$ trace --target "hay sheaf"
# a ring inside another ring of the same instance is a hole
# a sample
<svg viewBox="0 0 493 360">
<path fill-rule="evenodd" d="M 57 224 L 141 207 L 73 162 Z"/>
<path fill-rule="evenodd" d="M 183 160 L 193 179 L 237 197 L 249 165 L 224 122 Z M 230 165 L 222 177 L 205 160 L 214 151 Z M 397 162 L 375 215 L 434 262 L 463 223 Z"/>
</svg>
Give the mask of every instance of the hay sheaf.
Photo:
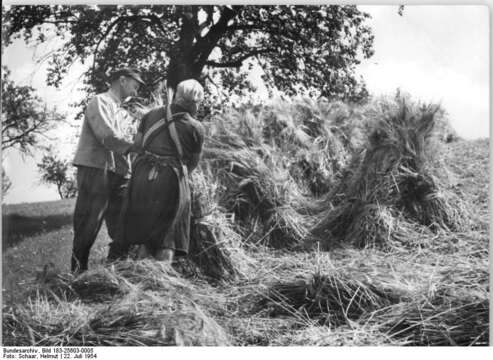
<svg viewBox="0 0 493 360">
<path fill-rule="evenodd" d="M 342 325 L 358 319 L 362 316 L 399 301 L 399 297 L 386 289 L 377 286 L 365 280 L 358 280 L 350 277 L 343 273 L 333 272 L 329 274 L 315 274 L 309 279 L 301 279 L 290 282 L 284 282 L 275 284 L 270 287 L 265 300 L 261 301 L 262 306 L 269 305 L 273 306 L 271 315 L 282 314 L 298 314 L 317 321 L 318 323 L 334 327 Z"/>
<path fill-rule="evenodd" d="M 213 181 L 212 176 L 201 169 L 193 174 L 192 191 L 192 202 L 191 206 L 192 212 L 190 236 L 190 246 L 189 255 L 185 262 L 194 264 L 202 274 L 215 281 L 224 280 L 232 280 L 247 273 L 252 263 L 252 259 L 248 256 L 242 246 L 242 237 L 237 232 L 231 218 L 217 203 L 217 183 Z"/>
<path fill-rule="evenodd" d="M 252 233 L 256 224 L 261 224 L 260 233 L 267 236 L 261 235 L 262 243 L 270 246 L 287 248 L 300 246 L 307 231 L 304 217 L 296 211 L 290 200 L 299 193 L 296 184 L 289 179 L 289 174 L 279 166 L 263 158 L 251 149 L 230 150 L 212 149 L 205 149 L 204 156 L 218 181 L 221 187 L 218 201 L 219 205 L 235 215 L 235 222 Z M 255 242 L 260 241 L 257 236 Z M 272 165 L 267 166 L 266 162 Z"/>
<path fill-rule="evenodd" d="M 25 305 L 18 304 L 4 313 L 3 328 L 4 345 L 27 346 L 113 346 L 117 345 L 138 346 L 167 345 L 203 345 L 207 346 L 228 345 L 230 342 L 224 330 L 203 310 L 196 304 L 201 303 L 212 309 L 221 306 L 219 298 L 206 294 L 181 277 L 170 267 L 165 264 L 148 261 L 125 261 L 116 263 L 108 267 L 100 267 L 73 280 L 70 287 L 83 288 L 82 295 L 92 291 L 90 303 L 79 298 L 67 299 L 55 299 L 40 295 L 32 297 Z M 120 285 L 125 284 L 124 289 L 109 292 L 104 288 L 108 283 L 108 278 Z"/>
<path fill-rule="evenodd" d="M 394 208 L 382 205 L 374 204 L 365 204 L 357 200 L 345 202 L 326 214 L 321 219 L 313 233 L 317 235 L 315 239 L 324 238 L 323 246 L 327 248 L 332 248 L 342 243 L 360 248 L 371 247 L 389 248 L 393 244 L 407 245 L 412 243 L 413 239 L 419 238 L 424 234 L 428 233 L 427 229 L 421 229 L 417 224 L 407 221 L 403 215 Z"/>
<path fill-rule="evenodd" d="M 72 301 L 76 299 L 86 302 L 103 302 L 111 300 L 114 296 L 123 295 L 129 292 L 131 286 L 126 279 L 116 276 L 112 271 L 103 268 L 93 269 L 87 271 L 78 276 L 71 274 L 64 274 L 59 271 L 53 263 L 48 263 L 37 273 L 31 288 L 26 294 L 29 298 L 39 297 L 43 297 L 49 300 L 63 301 Z"/>
<path fill-rule="evenodd" d="M 191 233 L 190 255 L 189 260 L 196 264 L 202 273 L 214 280 L 226 280 L 233 279 L 239 276 L 245 276 L 252 264 L 252 260 L 241 247 L 242 238 L 238 233 L 234 231 L 231 220 L 227 218 L 225 214 L 217 210 L 212 213 L 200 218 L 194 218 Z"/>
<path fill-rule="evenodd" d="M 290 101 L 282 100 L 273 101 L 263 107 L 256 117 L 256 126 L 262 128 L 262 139 L 257 138 L 256 145 L 263 144 L 267 145 L 284 158 L 287 168 L 300 186 L 314 196 L 320 196 L 328 191 L 339 177 L 341 172 L 346 165 L 354 149 L 359 146 L 361 136 L 357 134 L 363 122 L 361 114 L 357 107 L 351 106 L 338 102 L 329 103 L 321 101 L 315 101 L 309 98 L 295 98 Z M 234 122 L 230 125 L 233 129 L 236 126 Z M 243 119 L 234 118 L 241 123 Z M 281 164 L 273 164 L 277 167 Z"/>
<path fill-rule="evenodd" d="M 463 263 L 459 260 L 442 267 L 436 274 L 437 278 L 429 287 L 427 291 L 416 294 L 413 298 L 391 306 L 374 313 L 368 317 L 368 323 L 379 327 L 380 331 L 395 340 L 404 341 L 406 345 L 435 346 L 487 346 L 489 342 L 489 291 L 488 287 L 489 279 L 487 261 L 480 261 L 476 268 L 467 262 Z"/>
<path fill-rule="evenodd" d="M 286 155 L 290 163 L 290 172 L 295 180 L 312 195 L 317 197 L 326 193 L 339 177 L 342 170 L 346 165 L 353 148 L 350 137 L 357 127 L 353 121 L 357 116 L 354 108 L 339 102 L 332 103 L 316 102 L 308 98 L 302 98 L 287 102 L 274 102 L 271 109 L 266 109 L 265 115 L 262 119 L 264 123 L 264 134 L 266 141 L 270 140 L 281 153 Z"/>
<path fill-rule="evenodd" d="M 337 243 L 350 242 L 359 246 L 368 246 L 378 243 L 385 244 L 387 239 L 401 238 L 399 231 L 391 231 L 394 216 L 412 223 L 427 227 L 432 230 L 456 231 L 464 227 L 467 222 L 467 214 L 465 206 L 455 194 L 447 189 L 446 184 L 437 175 L 435 155 L 437 150 L 433 135 L 433 130 L 437 108 L 432 106 L 418 108 L 407 104 L 403 99 L 398 100 L 393 104 L 382 103 L 374 115 L 375 121 L 365 149 L 361 154 L 357 154 L 351 171 L 347 171 L 339 186 L 327 196 L 328 204 L 333 198 L 337 205 L 321 214 L 321 221 L 311 230 L 314 236 L 329 247 Z"/>
<path fill-rule="evenodd" d="M 485 299 L 452 307 L 448 306 L 439 306 L 427 303 L 405 303 L 394 306 L 385 313 L 378 315 L 380 330 L 392 338 L 405 340 L 406 345 L 433 346 L 489 346 L 489 300 Z"/>
<path fill-rule="evenodd" d="M 70 287 L 74 290 L 78 297 L 86 301 L 90 301 L 101 302 L 109 300 L 118 295 L 123 295 L 129 292 L 130 287 L 126 279 L 119 277 L 111 271 L 107 269 L 97 269 L 93 270 L 89 270 L 73 280 Z"/>
<path fill-rule="evenodd" d="M 214 117 L 207 125 L 208 132 L 204 147 L 204 153 L 201 168 L 211 170 L 211 177 L 218 182 L 218 204 L 235 215 L 234 221 L 242 227 L 250 240 L 277 248 L 296 248 L 302 246 L 307 235 L 312 219 L 302 213 L 311 202 L 311 196 L 320 196 L 328 191 L 339 178 L 350 157 L 349 125 L 354 114 L 353 109 L 341 103 L 336 106 L 327 106 L 309 99 L 297 99 L 292 101 L 276 101 L 255 109 L 228 110 Z"/>
<path fill-rule="evenodd" d="M 126 302 L 125 298 L 119 302 L 115 302 L 110 305 L 96 309 L 80 303 L 62 303 L 56 304 L 39 299 L 25 307 L 16 309 L 4 314 L 3 325 L 4 345 L 11 346 L 138 346 L 193 345 L 210 346 L 229 345 L 229 340 L 223 329 L 200 309 L 191 305 L 183 308 L 167 308 L 168 303 L 162 301 L 159 297 L 150 297 L 145 293 L 136 295 L 132 293 L 132 303 Z"/>
</svg>

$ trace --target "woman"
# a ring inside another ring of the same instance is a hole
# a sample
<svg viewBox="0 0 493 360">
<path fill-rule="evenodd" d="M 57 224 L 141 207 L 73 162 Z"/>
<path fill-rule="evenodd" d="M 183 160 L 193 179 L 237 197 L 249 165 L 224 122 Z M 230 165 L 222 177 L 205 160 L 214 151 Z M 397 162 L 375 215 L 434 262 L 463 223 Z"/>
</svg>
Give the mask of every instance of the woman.
<svg viewBox="0 0 493 360">
<path fill-rule="evenodd" d="M 203 88 L 196 80 L 190 79 L 178 84 L 174 100 L 169 109 L 162 107 L 152 110 L 144 116 L 139 127 L 136 142 L 142 145 L 144 152 L 138 156 L 133 164 L 132 178 L 129 185 L 126 209 L 123 221 L 123 243 L 127 245 L 140 244 L 138 257 L 154 256 L 158 260 L 172 261 L 175 255 L 187 255 L 189 246 L 190 220 L 191 213 L 189 181 L 188 176 L 197 165 L 201 154 L 204 136 L 204 127 L 194 118 L 204 95 Z"/>
</svg>

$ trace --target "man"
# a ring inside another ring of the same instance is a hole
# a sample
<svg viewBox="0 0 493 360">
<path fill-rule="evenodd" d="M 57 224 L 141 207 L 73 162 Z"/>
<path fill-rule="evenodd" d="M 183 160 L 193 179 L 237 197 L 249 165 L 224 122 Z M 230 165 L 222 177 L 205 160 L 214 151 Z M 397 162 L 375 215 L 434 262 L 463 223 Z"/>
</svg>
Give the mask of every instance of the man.
<svg viewBox="0 0 493 360">
<path fill-rule="evenodd" d="M 78 194 L 74 214 L 74 239 L 71 266 L 72 272 L 78 273 L 87 270 L 89 253 L 102 224 L 104 218 L 110 238 L 114 241 L 118 233 L 120 212 L 123 198 L 123 191 L 128 180 L 129 172 L 129 164 L 128 153 L 133 152 L 140 152 L 142 148 L 125 140 L 122 129 L 122 122 L 128 115 L 121 106 L 122 101 L 131 96 L 136 96 L 140 86 L 145 84 L 136 69 L 125 68 L 116 71 L 110 76 L 111 85 L 108 91 L 94 96 L 87 105 L 81 134 L 73 163 L 77 168 L 77 178 Z"/>
</svg>

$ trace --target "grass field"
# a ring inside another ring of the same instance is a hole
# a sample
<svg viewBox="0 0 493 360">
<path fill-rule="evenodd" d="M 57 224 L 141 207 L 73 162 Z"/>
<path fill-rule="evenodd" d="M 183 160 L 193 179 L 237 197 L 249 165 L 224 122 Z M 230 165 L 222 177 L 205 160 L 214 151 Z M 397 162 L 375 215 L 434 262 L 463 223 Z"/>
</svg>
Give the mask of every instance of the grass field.
<svg viewBox="0 0 493 360">
<path fill-rule="evenodd" d="M 3 206 L 2 211 L 2 248 L 5 249 L 14 245 L 28 237 L 41 233 L 49 232 L 63 227 L 71 222 L 74 203 L 70 198 L 62 201 L 57 201 L 34 203 L 26 203 L 13 205 Z"/>
<path fill-rule="evenodd" d="M 135 303 L 142 315 L 147 309 L 143 304 L 157 296 L 161 305 L 150 305 L 153 309 L 169 302 L 168 314 L 179 314 L 187 298 L 206 310 L 208 320 L 201 320 L 209 332 L 202 342 L 195 342 L 182 335 L 179 339 L 174 335 L 172 344 L 296 345 L 486 345 L 488 340 L 489 299 L 489 276 L 488 249 L 489 139 L 470 141 L 461 140 L 445 145 L 445 161 L 452 171 L 452 188 L 468 205 L 472 211 L 473 225 L 466 231 L 413 233 L 415 238 L 408 240 L 414 246 L 397 246 L 392 249 L 341 247 L 328 251 L 297 251 L 259 246 L 247 247 L 249 262 L 242 275 L 233 280 L 209 284 L 199 276 L 169 272 L 154 282 L 167 281 L 164 289 L 151 287 L 148 301 L 138 297 Z M 38 287 L 43 267 L 50 262 L 60 275 L 68 272 L 72 238 L 71 215 L 74 204 L 73 199 L 54 202 L 3 206 L 3 313 L 20 315 L 11 309 L 26 302 L 26 295 Z M 94 314 L 108 306 L 116 306 L 114 296 L 110 302 L 63 302 L 53 305 L 38 297 L 24 309 L 25 313 L 38 314 L 41 322 L 53 320 L 53 315 L 48 315 L 52 306 L 71 306 L 64 314 L 86 314 L 94 331 Z M 99 336 L 91 343 L 121 344 L 126 342 L 137 345 L 165 344 L 156 340 L 156 335 L 143 337 L 142 331 L 150 331 L 144 323 L 130 322 L 114 331 L 123 335 L 103 341 Z M 31 343 L 82 343 L 77 331 L 51 329 L 51 335 L 36 334 L 37 329 L 31 323 Z M 91 268 L 102 269 L 109 239 L 104 226 L 91 253 Z M 151 278 L 162 271 L 144 262 L 142 266 Z M 23 343 L 29 340 L 6 333 L 4 325 L 4 340 Z M 110 274 L 113 281 L 122 281 L 123 272 L 117 269 Z M 131 286 L 124 299 L 135 295 Z M 115 319 L 105 329 L 116 329 Z M 219 343 L 211 342 L 211 338 L 223 339 Z M 3 322 L 10 325 L 13 317 Z M 142 289 L 143 277 L 137 285 Z"/>
<path fill-rule="evenodd" d="M 35 279 L 37 272 L 41 271 L 46 264 L 51 263 L 63 272 L 67 272 L 71 269 L 69 263 L 72 247 L 73 232 L 72 227 L 72 215 L 75 202 L 74 198 L 65 200 L 35 203 L 28 203 L 3 206 L 2 217 L 2 240 L 3 254 L 2 269 L 3 275 L 2 296 L 4 305 L 12 303 L 24 292 L 29 283 Z M 102 258 L 105 251 L 105 247 L 109 242 L 105 227 L 103 226 L 92 252 L 91 258 L 93 265 Z"/>
</svg>

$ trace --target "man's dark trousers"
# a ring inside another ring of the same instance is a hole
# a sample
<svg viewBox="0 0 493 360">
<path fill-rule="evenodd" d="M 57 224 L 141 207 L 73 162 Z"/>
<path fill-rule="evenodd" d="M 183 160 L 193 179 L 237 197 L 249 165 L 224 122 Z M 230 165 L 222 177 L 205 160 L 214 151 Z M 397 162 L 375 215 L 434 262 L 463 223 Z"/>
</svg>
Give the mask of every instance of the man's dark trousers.
<svg viewBox="0 0 493 360">
<path fill-rule="evenodd" d="M 90 250 L 95 241 L 102 224 L 103 219 L 105 220 L 109 236 L 114 242 L 118 238 L 121 227 L 121 212 L 125 189 L 128 180 L 124 176 L 102 169 L 82 166 L 78 166 L 77 173 L 77 177 L 78 195 L 75 207 L 73 223 L 74 227 L 74 239 L 71 263 L 71 268 L 73 272 L 79 272 L 87 270 Z"/>
</svg>

